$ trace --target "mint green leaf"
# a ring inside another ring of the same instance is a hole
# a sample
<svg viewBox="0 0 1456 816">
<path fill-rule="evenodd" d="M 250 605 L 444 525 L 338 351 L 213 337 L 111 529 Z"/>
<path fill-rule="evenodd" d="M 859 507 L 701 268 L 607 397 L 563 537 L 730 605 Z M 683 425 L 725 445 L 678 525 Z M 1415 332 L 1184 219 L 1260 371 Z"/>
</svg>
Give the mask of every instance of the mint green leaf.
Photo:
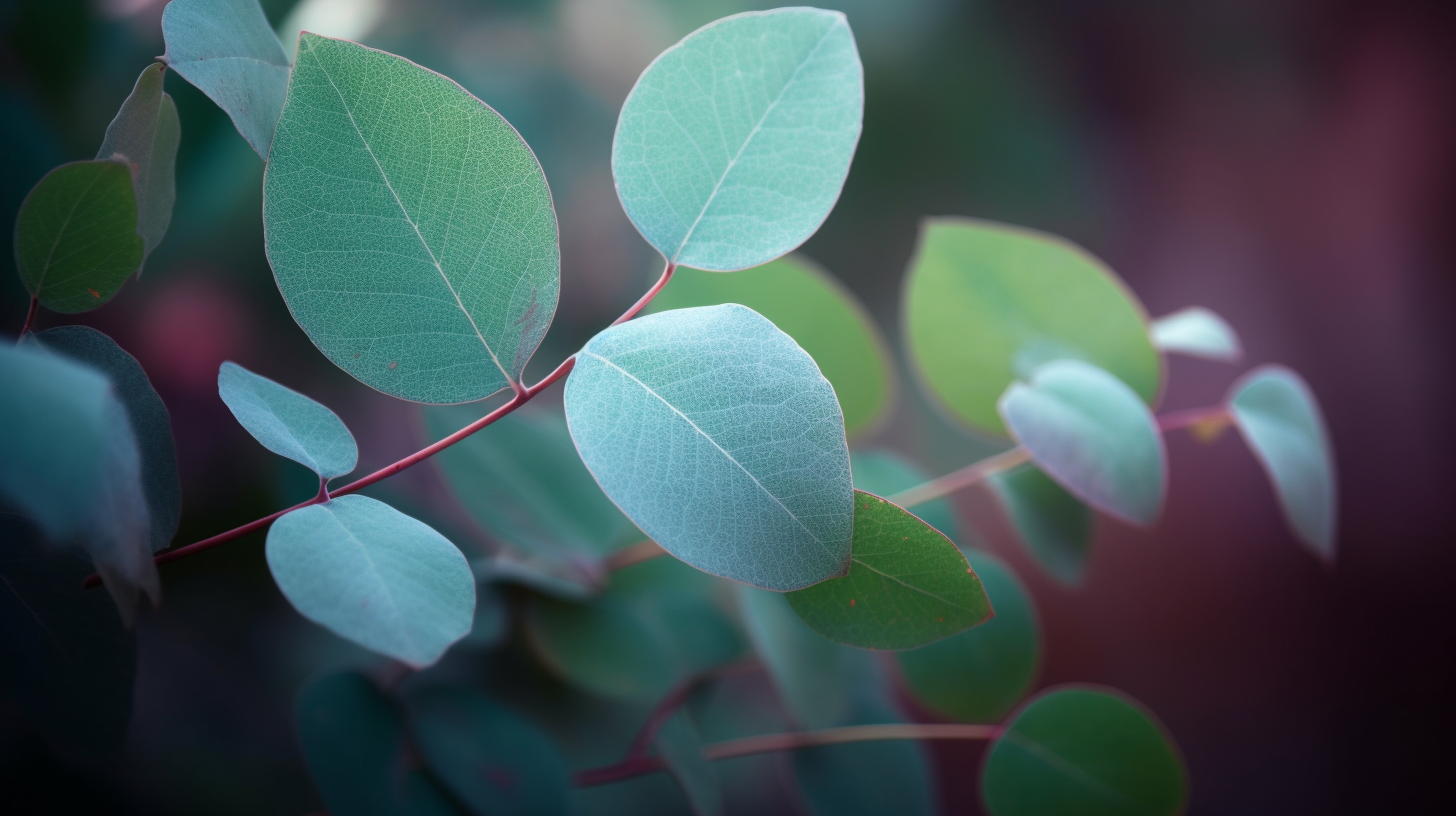
<svg viewBox="0 0 1456 816">
<path fill-rule="evenodd" d="M 1034 465 L 1028 463 L 990 477 L 986 483 L 1005 512 L 1021 542 L 1050 576 L 1064 584 L 1075 585 L 1082 580 L 1093 541 L 1094 528 L 1091 510 Z"/>
<path fill-rule="evenodd" d="M 997 411 L 997 399 L 1014 380 L 1027 378 L 1040 364 L 1057 359 L 1079 359 L 1105 369 L 1129 385 L 1144 401 L 1153 402 L 1161 385 L 1161 361 L 1149 338 L 1145 310 L 1130 291 L 1105 265 L 1075 245 L 1044 233 L 971 219 L 939 218 L 924 220 L 906 284 L 904 318 L 909 357 L 929 395 L 952 416 L 975 428 L 999 434 L 1007 432 Z"/>
<path fill-rule="evenodd" d="M 1093 365 L 1073 360 L 1062 360 L 1045 364 L 1032 373 L 1028 383 L 1012 383 L 998 404 L 1008 429 L 1042 469 L 1084 502 L 1133 524 L 1147 527 L 1157 520 L 1166 490 L 1164 445 L 1155 417 L 1136 393 L 1113 375 Z"/>
<path fill-rule="evenodd" d="M 140 267 L 144 253 L 143 239 L 137 233 L 137 203 L 130 170 L 124 162 L 99 160 L 74 162 L 54 168 L 28 193 L 17 215 L 14 246 L 17 269 L 26 288 L 45 308 L 64 313 L 77 313 L 97 308 L 111 299 L 130 275 Z"/>
<path fill-rule="evenodd" d="M 680 710 L 663 725 L 654 741 L 657 752 L 685 794 L 695 816 L 719 816 L 724 810 L 723 796 L 716 772 L 704 756 L 701 741 L 684 712 Z"/>
<path fill-rule="evenodd" d="M 1223 362 L 1238 362 L 1243 356 L 1242 346 L 1235 331 L 1222 317 L 1204 307 L 1188 307 L 1153 321 L 1150 327 L 1151 338 L 1156 348 L 1168 353 L 1177 353 Z"/>
<path fill-rule="evenodd" d="M 559 288 L 557 225 L 545 176 L 529 147 L 502 117 L 451 80 L 397 56 L 344 41 L 304 33 L 264 179 L 266 249 L 279 286 L 296 320 L 330 360 L 368 385 L 393 396 L 421 402 L 452 403 L 477 400 L 515 384 L 553 319 Z"/>
<path fill-rule="evenodd" d="M 284 102 L 289 78 L 290 60 L 256 0 L 173 0 L 165 7 L 161 23 L 167 51 L 161 60 L 204 93 L 231 117 L 238 131 L 265 161 Z"/>
<path fill-rule="evenodd" d="M 922 484 L 930 480 L 929 476 L 917 466 L 894 452 L 883 450 L 865 450 L 852 453 L 852 464 L 855 488 L 879 496 L 889 496 Z M 962 544 L 955 510 L 948 499 L 941 498 L 916 505 L 912 511 L 915 515 L 953 541 Z"/>
<path fill-rule="evenodd" d="M 224 362 L 220 367 L 218 381 L 219 395 L 242 426 L 270 451 L 305 465 L 325 480 L 347 474 L 356 467 L 358 452 L 354 438 L 341 419 L 327 407 L 301 394 L 231 362 Z"/>
<path fill-rule="evenodd" d="M 966 550 L 966 555 L 995 607 L 996 617 L 979 626 L 917 650 L 896 652 L 908 689 L 921 703 L 944 717 L 971 723 L 997 723 L 1032 689 L 1041 660 L 1041 639 L 1036 611 L 1028 592 L 1009 567 L 989 554 Z"/>
<path fill-rule="evenodd" d="M 759 265 L 798 247 L 822 225 L 840 194 L 861 130 L 863 114 L 863 69 L 844 14 L 804 7 L 732 15 L 698 30 L 659 56 L 644 72 L 622 106 L 613 144 L 612 167 L 623 208 L 645 238 L 674 264 L 727 272 Z"/>
<path fill-rule="evenodd" d="M 675 556 L 711 574 L 778 591 L 801 588 L 847 571 L 853 522 L 851 473 L 841 414 L 832 389 L 809 356 L 793 340 L 751 309 L 733 304 L 671 311 L 633 320 L 600 333 L 582 349 L 565 388 L 566 416 L 579 453 L 608 496 L 651 538 Z"/>
<path fill-rule="evenodd" d="M 849 711 L 849 692 L 844 681 L 846 650 L 813 630 L 795 613 L 784 595 L 738 584 L 738 601 L 745 628 L 783 703 L 795 724 L 802 728 L 823 728 L 840 724 Z"/>
<path fill-rule="evenodd" d="M 829 580 L 788 594 L 790 605 L 809 626 L 829 639 L 861 648 L 899 650 L 920 647 L 987 621 L 994 613 L 980 581 L 962 554 L 948 538 L 907 511 L 872 494 L 856 491 L 852 566 L 846 577 Z"/>
<path fill-rule="evenodd" d="M 1089 816 L 1174 816 L 1184 811 L 1187 797 L 1187 775 L 1181 757 L 1160 724 L 1140 704 L 1111 689 L 1065 686 L 1045 692 L 1025 706 L 993 745 L 982 770 L 981 789 L 990 816 L 1038 816 L 1055 813 L 1074 813 Z"/>
<path fill-rule="evenodd" d="M 164 64 L 154 63 L 141 73 L 132 91 L 109 126 L 97 155 L 98 160 L 116 159 L 131 166 L 138 213 L 137 233 L 144 239 L 144 258 L 160 243 L 170 223 L 175 199 L 175 160 L 180 140 L 180 123 L 174 100 L 163 91 Z"/>
<path fill-rule="evenodd" d="M 809 811 L 814 816 L 879 816 L 884 813 L 899 816 L 931 816 L 936 812 L 934 783 L 924 747 L 913 741 L 872 741 L 795 750 L 792 760 L 794 772 Z M 884 701 L 859 701 L 852 716 L 842 725 L 866 725 L 904 721 Z"/>
<path fill-rule="evenodd" d="M 356 495 L 348 495 L 297 510 L 277 519 L 268 532 L 266 551 L 269 567 L 282 593 L 304 617 L 355 643 L 418 668 L 434 663 L 452 643 L 465 636 L 471 628 L 475 601 L 474 578 L 461 551 L 433 529 L 379 501 Z"/>
<path fill-rule="evenodd" d="M 1333 560 L 1336 546 L 1337 510 L 1335 467 L 1328 431 L 1312 391 L 1298 374 L 1281 366 L 1264 366 L 1250 373 L 1233 387 L 1229 407 L 1235 422 L 1272 481 L 1286 521 L 1301 542 L 1323 560 Z"/>
<path fill-rule="evenodd" d="M 870 315 L 856 297 L 830 274 L 801 255 L 779 259 L 732 276 L 680 268 L 668 286 L 650 303 L 650 312 L 736 302 L 757 311 L 796 341 L 814 360 L 834 388 L 845 418 L 846 431 L 851 437 L 872 430 L 887 414 L 894 392 L 892 369 L 886 346 Z"/>
</svg>

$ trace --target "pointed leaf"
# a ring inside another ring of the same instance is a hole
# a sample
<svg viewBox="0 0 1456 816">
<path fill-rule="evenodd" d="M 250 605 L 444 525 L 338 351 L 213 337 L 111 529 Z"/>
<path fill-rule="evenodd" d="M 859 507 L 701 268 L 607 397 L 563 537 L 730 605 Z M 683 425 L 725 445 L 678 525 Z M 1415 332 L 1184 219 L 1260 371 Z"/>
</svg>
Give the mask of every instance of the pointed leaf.
<svg viewBox="0 0 1456 816">
<path fill-rule="evenodd" d="M 869 450 L 852 453 L 852 464 L 855 488 L 879 496 L 889 496 L 922 484 L 930 480 L 929 476 L 917 466 L 894 452 L 882 450 Z M 943 498 L 917 504 L 912 511 L 915 515 L 954 542 L 963 543 L 955 511 L 949 500 Z"/>
<path fill-rule="evenodd" d="M 845 670 L 845 649 L 811 629 L 793 610 L 784 594 L 765 591 L 738 584 L 738 600 L 745 628 L 781 699 L 795 725 L 805 729 L 823 728 L 840 724 L 848 712 L 850 704 L 849 693 L 842 676 Z"/>
<path fill-rule="evenodd" d="M 266 248 L 277 282 L 296 320 L 329 359 L 365 383 L 392 396 L 423 402 L 450 403 L 476 400 L 518 383 L 522 370 L 547 330 L 556 309 L 559 284 L 557 225 L 545 177 L 529 147 L 502 117 L 451 80 L 399 57 L 352 43 L 305 33 L 264 179 Z"/>
<path fill-rule="evenodd" d="M 840 194 L 861 130 L 863 113 L 863 72 L 854 40 L 844 14 L 803 7 L 733 15 L 701 28 L 662 54 L 646 69 L 624 103 L 613 142 L 612 168 L 623 208 L 645 238 L 669 260 L 683 266 L 720 271 L 743 269 L 767 262 L 799 246 L 820 227 Z"/>
<path fill-rule="evenodd" d="M 474 580 L 464 556 L 449 541 L 428 526 L 376 500 L 350 494 L 288 513 L 273 524 L 267 536 L 266 559 L 281 591 L 301 614 L 335 633 L 365 647 L 419 668 L 435 662 L 453 642 L 465 636 L 471 628 L 475 601 Z"/>
<path fill-rule="evenodd" d="M 715 770 L 704 755 L 701 741 L 684 712 L 680 711 L 660 729 L 655 741 L 656 748 L 671 774 L 685 793 L 695 816 L 719 816 L 724 810 L 723 794 Z"/>
<path fill-rule="evenodd" d="M 1009 430 L 1042 469 L 1078 497 L 1097 508 L 1136 525 L 1149 526 L 1158 518 L 1166 489 L 1164 444 L 1157 423 L 1146 404 L 1125 384 L 1104 370 L 1076 360 L 1050 362 L 1037 369 L 1027 383 L 1014 383 L 1000 400 L 999 408 Z"/>
<path fill-rule="evenodd" d="M 806 353 L 762 316 L 737 304 L 672 311 L 637 319 L 601 332 L 581 350 L 564 392 L 568 424 L 580 455 L 608 496 L 651 538 L 675 556 L 707 572 L 768 589 L 791 591 L 846 572 L 853 522 L 851 474 L 842 418 L 832 388 Z"/>
<path fill-rule="evenodd" d="M 855 491 L 853 564 L 847 576 L 829 580 L 787 595 L 792 607 L 813 629 L 832 640 L 866 649 L 913 649 L 939 640 L 988 620 L 992 615 L 991 601 L 962 553 L 942 534 L 902 508 L 871 494 Z"/>
<path fill-rule="evenodd" d="M 987 484 L 1007 515 L 1021 542 L 1050 576 L 1065 584 L 1074 585 L 1082 581 L 1093 540 L 1093 520 L 1091 510 L 1035 466 L 1029 463 L 989 477 Z"/>
<path fill-rule="evenodd" d="M 356 442 L 348 429 L 336 414 L 318 402 L 231 362 L 224 362 L 220 368 L 218 380 L 219 395 L 241 425 L 264 446 L 275 453 L 305 465 L 325 480 L 347 474 L 356 468 L 358 454 Z"/>
<path fill-rule="evenodd" d="M 913 741 L 875 741 L 812 748 L 795 751 L 792 758 L 794 773 L 812 816 L 876 816 L 893 813 L 897 816 L 930 816 L 936 812 L 934 783 L 924 748 Z M 846 725 L 866 725 L 903 721 L 884 702 L 861 702 Z"/>
<path fill-rule="evenodd" d="M 137 232 L 144 240 L 144 258 L 160 243 L 170 223 L 175 199 L 175 160 L 180 140 L 180 123 L 174 101 L 163 90 L 164 64 L 155 63 L 142 71 L 134 87 L 108 128 L 96 158 L 100 160 L 115 159 L 130 164 L 138 212 Z"/>
<path fill-rule="evenodd" d="M 1189 307 L 1153 321 L 1150 327 L 1151 337 L 1155 346 L 1164 352 L 1177 353 L 1223 362 L 1237 362 L 1244 356 L 1238 336 L 1231 326 L 1219 315 L 1203 307 Z"/>
</svg>

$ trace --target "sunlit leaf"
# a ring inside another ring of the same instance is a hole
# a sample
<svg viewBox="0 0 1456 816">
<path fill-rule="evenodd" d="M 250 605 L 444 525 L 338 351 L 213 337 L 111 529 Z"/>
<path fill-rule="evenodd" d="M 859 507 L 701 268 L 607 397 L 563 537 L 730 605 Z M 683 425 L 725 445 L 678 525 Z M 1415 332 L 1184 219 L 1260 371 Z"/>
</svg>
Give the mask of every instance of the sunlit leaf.
<svg viewBox="0 0 1456 816">
<path fill-rule="evenodd" d="M 677 310 L 640 318 L 601 332 L 582 349 L 565 388 L 566 415 L 579 453 L 608 496 L 652 539 L 675 556 L 707 572 L 768 589 L 791 591 L 846 572 L 853 522 L 851 473 L 841 414 L 832 388 L 808 355 L 794 341 L 752 310 L 735 304 Z"/>
<path fill-rule="evenodd" d="M 797 247 L 822 224 L 840 194 L 861 130 L 863 111 L 863 73 L 854 39 L 843 13 L 805 8 L 788 8 L 730 16 L 698 30 L 658 57 L 642 75 L 622 107 L 613 144 L 612 167 L 622 205 L 643 236 L 669 260 L 684 266 L 720 271 L 743 269 L 764 263 Z"/>
<path fill-rule="evenodd" d="M 814 816 L 879 816 L 884 813 L 899 816 L 930 816 L 936 812 L 934 783 L 923 747 L 913 741 L 872 741 L 862 743 L 827 746 L 794 751 L 792 760 L 794 772 L 809 811 Z M 883 703 L 862 702 L 844 725 L 861 725 L 904 721 Z"/>
<path fill-rule="evenodd" d="M 452 81 L 405 59 L 348 42 L 304 33 L 264 179 L 265 246 L 279 286 L 296 320 L 329 359 L 368 385 L 396 397 L 435 404 L 473 401 L 515 384 L 553 319 L 559 288 L 557 225 L 545 176 L 530 149 L 506 120 Z"/>
<path fill-rule="evenodd" d="M 840 724 L 849 710 L 850 701 L 844 678 L 845 649 L 811 629 L 793 610 L 784 594 L 738 585 L 738 600 L 746 630 L 784 705 L 795 724 L 802 728 L 822 728 Z"/>
<path fill-rule="evenodd" d="M 149 254 L 161 242 L 171 220 L 175 195 L 175 160 L 180 140 L 180 124 L 176 107 L 171 97 L 162 90 L 165 66 L 155 62 L 141 73 L 132 91 L 109 126 L 96 159 L 113 159 L 130 164 L 137 203 L 137 231 L 144 241 L 144 256 Z"/>
<path fill-rule="evenodd" d="M 1091 510 L 1033 464 L 1029 463 L 991 476 L 986 483 L 1007 515 L 1019 539 L 1049 575 L 1064 584 L 1078 584 L 1083 577 L 1093 541 L 1094 528 Z"/>
<path fill-rule="evenodd" d="M 306 396 L 231 362 L 224 362 L 220 367 L 218 379 L 219 395 L 241 425 L 269 450 L 305 465 L 325 480 L 344 475 L 355 469 L 358 454 L 356 442 L 342 420 L 328 408 Z"/>
<path fill-rule="evenodd" d="M 852 453 L 852 464 L 855 488 L 879 496 L 889 496 L 929 481 L 929 476 L 921 469 L 898 454 L 883 450 L 865 450 Z M 949 500 L 942 498 L 918 504 L 911 510 L 915 515 L 953 541 L 964 545 L 954 509 Z"/>
<path fill-rule="evenodd" d="M 1243 352 L 1238 336 L 1224 319 L 1212 311 L 1202 307 L 1189 307 L 1153 321 L 1150 327 L 1151 337 L 1155 346 L 1165 352 L 1176 353 L 1223 362 L 1237 362 L 1242 358 Z"/>
<path fill-rule="evenodd" d="M 715 769 L 703 755 L 702 743 L 685 713 L 680 711 L 664 724 L 657 736 L 654 743 L 670 774 L 675 778 L 685 794 L 695 816 L 717 816 L 724 811 L 723 796 Z"/>
</svg>

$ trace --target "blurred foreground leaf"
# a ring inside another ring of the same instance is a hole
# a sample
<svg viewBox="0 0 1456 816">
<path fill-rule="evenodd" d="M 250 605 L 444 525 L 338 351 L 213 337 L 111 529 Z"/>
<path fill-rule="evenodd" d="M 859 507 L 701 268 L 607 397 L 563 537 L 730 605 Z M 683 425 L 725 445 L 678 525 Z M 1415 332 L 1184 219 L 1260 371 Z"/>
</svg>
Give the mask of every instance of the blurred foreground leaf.
<svg viewBox="0 0 1456 816">
<path fill-rule="evenodd" d="M 1083 577 L 1093 541 L 1094 525 L 1091 510 L 1033 464 L 1028 463 L 990 476 L 987 485 L 1006 513 L 1017 536 L 1042 568 L 1056 580 L 1069 585 L 1079 583 Z"/>
<path fill-rule="evenodd" d="M 715 769 L 704 756 L 702 743 L 684 711 L 679 711 L 664 724 L 654 743 L 670 774 L 674 777 L 685 794 L 695 816 L 719 816 L 724 811 L 723 797 Z"/>
</svg>

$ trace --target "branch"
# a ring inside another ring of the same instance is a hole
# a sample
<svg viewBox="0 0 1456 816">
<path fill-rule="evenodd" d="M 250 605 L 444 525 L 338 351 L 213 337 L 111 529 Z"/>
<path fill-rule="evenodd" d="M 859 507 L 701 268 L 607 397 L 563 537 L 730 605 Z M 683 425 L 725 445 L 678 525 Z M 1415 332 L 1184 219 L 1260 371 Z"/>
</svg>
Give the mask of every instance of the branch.
<svg viewBox="0 0 1456 816">
<path fill-rule="evenodd" d="M 604 569 L 608 572 L 620 570 L 667 554 L 667 551 L 655 542 L 649 539 L 631 545 L 610 554 L 603 562 Z"/>
<path fill-rule="evenodd" d="M 1231 416 L 1228 407 L 1222 403 L 1218 405 L 1175 412 L 1158 417 L 1159 429 L 1165 433 L 1172 431 L 1191 427 L 1205 423 L 1215 423 L 1224 424 L 1231 420 Z"/>
<path fill-rule="evenodd" d="M 909 508 L 944 496 L 961 489 L 978 483 L 990 476 L 1009 469 L 1030 460 L 1030 455 L 1024 448 L 1016 447 L 1009 450 L 978 461 L 947 475 L 889 496 L 887 500 L 904 508 Z"/>
</svg>

